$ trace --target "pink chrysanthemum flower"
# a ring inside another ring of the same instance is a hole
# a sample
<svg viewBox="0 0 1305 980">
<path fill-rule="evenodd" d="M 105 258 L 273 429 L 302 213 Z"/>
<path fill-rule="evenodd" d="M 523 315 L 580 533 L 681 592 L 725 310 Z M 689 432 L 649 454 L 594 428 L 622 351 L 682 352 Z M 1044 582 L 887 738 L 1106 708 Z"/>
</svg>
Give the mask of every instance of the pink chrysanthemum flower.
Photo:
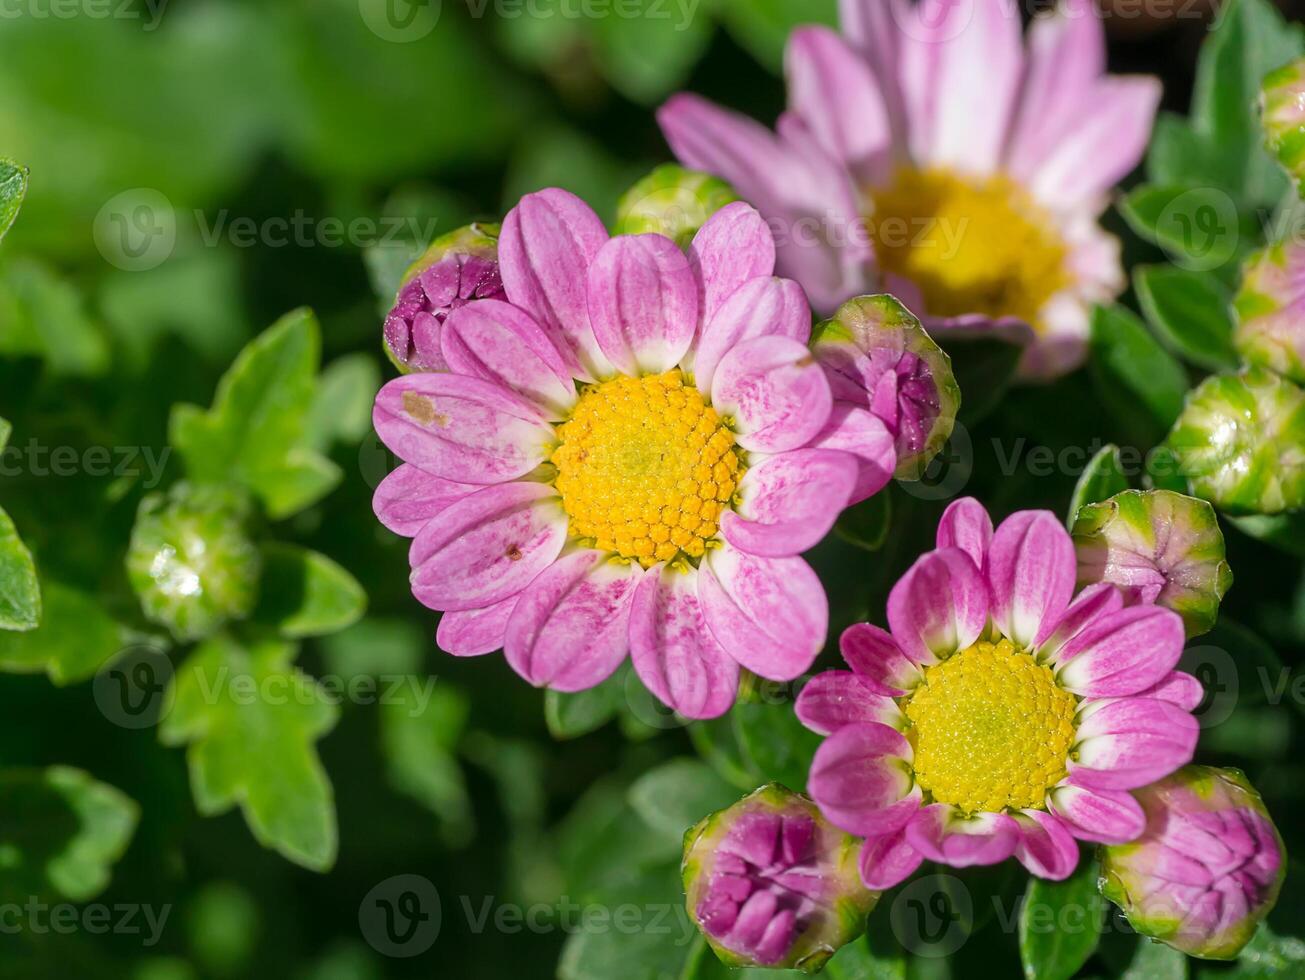
<svg viewBox="0 0 1305 980">
<path fill-rule="evenodd" d="M 775 254 L 771 232 L 751 206 L 736 202 L 715 213 L 693 240 L 686 255 L 670 239 L 655 234 L 610 237 L 591 208 L 564 190 L 550 189 L 525 197 L 504 221 L 498 255 L 507 302 L 483 299 L 450 312 L 440 336 L 448 373 L 413 374 L 389 382 L 377 396 L 373 421 L 382 441 L 404 461 L 377 489 L 374 509 L 386 527 L 411 537 L 412 591 L 421 603 L 444 612 L 436 639 L 451 654 L 470 657 L 502 647 L 511 666 L 532 684 L 571 693 L 603 682 L 630 652 L 636 673 L 656 696 L 687 717 L 715 717 L 732 706 L 741 666 L 768 679 L 790 680 L 808 667 L 826 639 L 828 602 L 815 572 L 797 555 L 823 538 L 844 506 L 880 490 L 895 469 L 894 435 L 869 411 L 851 433 L 833 417 L 830 384 L 808 347 L 812 315 L 800 285 L 772 276 Z"/>
<path fill-rule="evenodd" d="M 1026 377 L 1052 377 L 1073 368 L 1084 355 L 1091 306 L 1114 298 L 1124 286 L 1117 241 L 1096 224 L 1109 188 L 1136 165 L 1146 147 L 1161 89 L 1156 78 L 1106 76 L 1104 33 L 1091 0 L 1066 0 L 1056 14 L 1037 18 L 1024 45 L 1017 5 L 1002 0 L 840 0 L 843 35 L 815 25 L 794 31 L 787 50 L 789 105 L 774 134 L 752 120 L 685 93 L 672 98 L 658 114 L 665 136 L 682 163 L 726 178 L 769 219 L 787 229 L 778 268 L 803 284 L 817 309 L 826 312 L 853 295 L 886 288 L 924 318 L 929 329 L 1015 319 L 1031 325 L 1036 337 L 1021 366 Z"/>
<path fill-rule="evenodd" d="M 795 708 L 805 726 L 829 736 L 815 753 L 808 790 L 831 823 L 867 839 L 861 858 L 862 877 L 870 888 L 889 888 L 910 874 L 924 858 L 954 866 L 997 863 L 1013 855 L 1036 875 L 1060 880 L 1072 872 L 1079 858 L 1076 840 L 1123 843 L 1142 835 L 1146 815 L 1129 791 L 1158 780 L 1191 760 L 1199 728 L 1191 713 L 1202 697 L 1194 677 L 1175 671 L 1185 641 L 1182 620 L 1171 610 L 1148 605 L 1126 607 L 1114 585 L 1094 584 L 1074 597 L 1075 552 L 1069 535 L 1049 511 L 1018 511 L 995 530 L 983 506 L 970 497 L 951 504 L 939 524 L 936 550 L 923 555 L 891 590 L 887 610 L 891 633 L 863 623 L 845 631 L 840 645 L 851 670 L 818 674 L 802 691 Z"/>
</svg>

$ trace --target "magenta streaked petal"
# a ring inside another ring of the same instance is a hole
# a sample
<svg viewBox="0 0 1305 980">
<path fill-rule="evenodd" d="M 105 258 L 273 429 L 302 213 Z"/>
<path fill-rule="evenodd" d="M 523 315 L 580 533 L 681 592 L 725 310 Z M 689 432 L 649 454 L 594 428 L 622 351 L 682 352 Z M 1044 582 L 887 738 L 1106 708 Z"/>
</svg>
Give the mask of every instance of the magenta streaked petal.
<svg viewBox="0 0 1305 980">
<path fill-rule="evenodd" d="M 806 562 L 796 557 L 766 558 L 750 555 L 727 544 L 709 551 L 699 570 L 698 592 L 708 628 L 731 657 L 749 670 L 771 680 L 790 680 L 808 669 L 825 643 L 828 624 L 828 601 L 818 577 Z"/>
<path fill-rule="evenodd" d="M 493 484 L 522 477 L 545 459 L 554 430 L 528 401 L 497 384 L 476 378 L 440 373 L 420 373 L 392 379 L 378 393 L 373 411 L 373 424 L 383 443 L 402 459 L 445 479 L 468 483 Z"/>
<path fill-rule="evenodd" d="M 984 569 L 994 533 L 991 517 L 981 503 L 971 496 L 951 502 L 940 519 L 936 534 L 936 548 L 958 548 L 968 554 L 978 569 Z"/>
<path fill-rule="evenodd" d="M 1067 644 L 1088 628 L 1123 608 L 1123 598 L 1119 590 L 1109 583 L 1099 583 L 1085 589 L 1076 597 L 1058 623 L 1037 651 L 1039 658 L 1054 664 L 1060 660 Z"/>
<path fill-rule="evenodd" d="M 1194 711 L 1203 701 L 1205 694 L 1204 687 L 1195 676 L 1179 671 L 1174 671 L 1155 685 L 1139 693 L 1137 697 L 1152 698 L 1172 703 L 1189 712 Z"/>
<path fill-rule="evenodd" d="M 737 201 L 725 206 L 711 216 L 694 237 L 687 253 L 699 290 L 701 321 L 710 324 L 727 300 L 743 285 L 755 279 L 772 277 L 774 271 L 776 254 L 773 235 L 762 216 L 747 202 Z"/>
<path fill-rule="evenodd" d="M 927 665 L 973 644 L 978 638 L 986 623 L 988 614 L 988 587 L 979 570 L 965 552 L 955 548 L 944 548 L 923 555 L 894 586 L 888 598 L 887 615 L 893 637 L 905 655 L 915 663 Z"/>
<path fill-rule="evenodd" d="M 522 592 L 507 629 L 504 651 L 509 664 L 529 683 L 566 692 L 585 690 L 602 682 L 616 670 L 629 651 L 630 602 L 643 571 L 636 563 L 615 564 L 602 552 L 587 550 L 566 555 L 543 572 Z"/>
<path fill-rule="evenodd" d="M 588 304 L 593 335 L 606 358 L 620 371 L 631 376 L 662 373 L 674 367 L 689 350 L 698 326 L 699 306 L 696 281 L 685 256 L 670 239 L 654 234 L 613 237 L 599 252 L 590 267 L 588 277 Z"/>
<path fill-rule="evenodd" d="M 715 372 L 712 385 L 712 403 L 721 414 L 734 417 L 739 445 L 754 452 L 778 453 L 799 448 L 810 442 L 824 427 L 829 417 L 832 400 L 825 374 L 804 344 L 786 337 L 768 336 L 744 341 L 724 356 Z"/>
<path fill-rule="evenodd" d="M 1068 828 L 1059 818 L 1042 810 L 1024 810 L 1012 816 L 1018 826 L 1019 836 L 1014 855 L 1033 875 L 1052 880 L 1063 880 L 1071 875 L 1079 860 L 1079 848 Z"/>
<path fill-rule="evenodd" d="M 554 420 L 559 419 L 574 405 L 576 394 L 567 366 L 541 326 L 526 312 L 506 302 L 488 299 L 466 305 L 453 312 L 444 324 L 442 335 L 442 356 L 452 372 L 494 382 L 527 398 Z"/>
<path fill-rule="evenodd" d="M 816 675 L 803 687 L 795 703 L 795 712 L 800 721 L 808 728 L 822 735 L 828 735 L 849 724 L 874 722 L 898 729 L 903 725 L 903 717 L 894 700 L 881 694 L 861 675 L 848 671 L 828 671 Z"/>
<path fill-rule="evenodd" d="M 379 521 L 390 530 L 405 537 L 415 537 L 428 521 L 462 498 L 483 489 L 482 485 L 460 483 L 442 479 L 426 472 L 411 464 L 403 463 L 385 477 L 377 487 L 373 497 L 373 509 Z"/>
<path fill-rule="evenodd" d="M 914 689 L 920 682 L 923 676 L 918 666 L 905 655 L 889 633 L 872 624 L 860 623 L 846 629 L 840 639 L 840 650 L 845 660 L 853 671 L 865 678 L 873 690 L 890 697 L 898 697 Z"/>
<path fill-rule="evenodd" d="M 812 135 L 827 152 L 846 167 L 859 183 L 866 186 L 884 179 L 892 148 L 892 136 L 884 103 L 876 80 L 868 65 L 838 33 L 824 26 L 798 27 L 790 36 L 784 56 L 790 109 L 802 118 Z"/>
<path fill-rule="evenodd" d="M 1032 648 L 1050 634 L 1067 609 L 1074 591 L 1076 571 L 1075 554 L 1072 540 L 1061 522 L 1050 511 L 1020 511 L 1010 516 L 996 529 L 989 548 L 986 571 L 992 598 L 991 616 L 998 629 L 1019 647 Z"/>
<path fill-rule="evenodd" d="M 827 738 L 816 751 L 809 772 L 808 791 L 828 820 L 847 832 L 863 836 L 886 834 L 900 830 L 919 808 L 922 792 L 915 784 L 910 768 L 912 753 L 909 743 L 898 731 L 881 724 L 865 723 L 844 726 Z"/>
<path fill-rule="evenodd" d="M 589 267 L 609 237 L 601 220 L 584 201 L 570 193 L 554 187 L 527 195 L 505 216 L 499 241 L 500 273 L 508 300 L 530 313 L 545 329 L 573 375 L 591 380 L 610 375 L 610 367 L 597 345 L 590 326 L 586 288 Z"/>
<path fill-rule="evenodd" d="M 1162 778 L 1192 760 L 1200 727 L 1195 718 L 1177 705 L 1156 699 L 1127 698 L 1104 705 L 1079 721 L 1074 759 L 1070 763 L 1070 781 L 1075 785 L 1103 789 L 1133 789 Z"/>
<path fill-rule="evenodd" d="M 901 89 L 901 52 L 910 39 L 903 35 L 901 26 L 913 12 L 902 0 L 839 0 L 839 22 L 842 33 L 855 47 L 873 74 L 895 141 L 901 151 L 905 151 L 907 128 L 906 112 Z"/>
<path fill-rule="evenodd" d="M 1090 842 L 1110 844 L 1126 843 L 1137 838 L 1145 828 L 1145 816 L 1140 805 L 1130 793 L 1121 790 L 1091 789 L 1063 782 L 1049 793 L 1050 809 L 1063 819 L 1075 837 Z"/>
<path fill-rule="evenodd" d="M 514 595 L 483 608 L 445 612 L 441 617 L 436 632 L 436 644 L 447 653 L 460 657 L 480 656 L 502 648 L 508 621 L 516 605 L 518 596 Z"/>
<path fill-rule="evenodd" d="M 924 856 L 907 841 L 904 829 L 888 834 L 870 837 L 863 843 L 860 858 L 860 872 L 863 883 L 869 888 L 880 890 L 892 888 L 910 876 L 922 863 Z"/>
<path fill-rule="evenodd" d="M 513 483 L 487 488 L 450 506 L 437 521 L 431 521 L 413 541 L 410 549 L 411 581 L 414 596 L 430 608 L 447 611 L 480 608 L 517 594 L 556 559 L 567 536 L 567 518 L 553 488 L 537 483 Z"/>
<path fill-rule="evenodd" d="M 1058 679 L 1062 685 L 1080 696 L 1096 698 L 1132 695 L 1151 687 L 1169 675 L 1181 656 L 1185 638 L 1181 617 L 1167 609 L 1149 606 L 1134 606 L 1098 618 L 1063 647 L 1059 658 Z"/>
<path fill-rule="evenodd" d="M 812 317 L 804 292 L 795 281 L 767 275 L 753 278 L 743 283 L 721 301 L 713 314 L 704 318 L 705 326 L 693 358 L 694 381 L 701 392 L 709 394 L 717 366 L 728 352 L 743 341 L 762 336 L 783 336 L 803 344 L 809 341 Z"/>
<path fill-rule="evenodd" d="M 936 803 L 924 807 L 917 812 L 906 827 L 906 840 L 928 859 L 955 867 L 998 864 L 1013 854 L 1019 839 L 1019 828 L 1013 818 L 1004 813 L 977 813 L 967 817 L 950 804 Z"/>
<path fill-rule="evenodd" d="M 869 498 L 886 486 L 893 475 L 897 461 L 894 435 L 881 419 L 868 410 L 852 406 L 844 402 L 834 402 L 826 426 L 809 444 L 811 448 L 836 450 L 853 455 L 857 462 L 857 474 L 847 506 Z"/>
<path fill-rule="evenodd" d="M 739 666 L 715 639 L 707 627 L 698 596 L 698 570 L 679 571 L 660 564 L 647 571 L 636 589 L 630 615 L 630 643 L 633 665 L 640 679 L 655 696 L 685 717 L 702 719 L 721 716 L 733 705 L 738 684 Z"/>
<path fill-rule="evenodd" d="M 747 470 L 739 485 L 739 505 L 722 515 L 720 524 L 723 537 L 738 549 L 757 556 L 786 557 L 806 551 L 824 538 L 849 500 L 857 479 L 859 468 L 856 458 L 847 453 L 818 449 L 801 449 L 768 457 Z"/>
</svg>

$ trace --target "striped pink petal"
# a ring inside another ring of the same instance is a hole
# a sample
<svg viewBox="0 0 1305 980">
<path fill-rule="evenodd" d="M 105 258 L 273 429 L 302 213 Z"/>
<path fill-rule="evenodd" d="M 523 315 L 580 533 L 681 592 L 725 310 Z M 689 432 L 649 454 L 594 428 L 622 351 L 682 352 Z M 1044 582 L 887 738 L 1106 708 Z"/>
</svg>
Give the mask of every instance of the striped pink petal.
<svg viewBox="0 0 1305 980">
<path fill-rule="evenodd" d="M 887 615 L 893 637 L 905 655 L 913 662 L 926 665 L 974 644 L 986 624 L 988 613 L 988 587 L 981 574 L 967 554 L 957 548 L 945 548 L 928 553 L 921 557 L 895 585 L 888 598 Z"/>
<path fill-rule="evenodd" d="M 442 479 L 426 472 L 411 464 L 403 463 L 387 475 L 377 487 L 373 497 L 373 508 L 377 517 L 384 526 L 395 533 L 407 537 L 414 537 L 434 517 L 459 500 L 483 488 L 481 485 L 460 483 Z"/>
<path fill-rule="evenodd" d="M 1181 655 L 1185 639 L 1181 617 L 1170 610 L 1151 606 L 1134 606 L 1101 617 L 1063 647 L 1059 660 L 1058 679 L 1063 686 L 1083 697 L 1102 698 L 1137 694 L 1166 678 L 1176 665 Z"/>
<path fill-rule="evenodd" d="M 992 598 L 991 616 L 998 629 L 1019 647 L 1030 649 L 1051 633 L 1067 609 L 1075 588 L 1076 560 L 1072 539 L 1059 520 L 1050 511 L 1020 511 L 1010 516 L 996 529 L 989 548 L 986 571 Z"/>
<path fill-rule="evenodd" d="M 482 608 L 446 612 L 441 616 L 437 629 L 436 637 L 437 645 L 446 652 L 459 657 L 481 656 L 502 648 L 507 624 L 518 599 L 515 595 Z"/>
<path fill-rule="evenodd" d="M 710 323 L 733 294 L 746 283 L 758 278 L 770 278 L 774 271 L 776 254 L 773 234 L 762 217 L 750 204 L 740 201 L 726 205 L 710 217 L 696 233 L 687 253 L 699 290 L 701 316 L 704 323 Z"/>
<path fill-rule="evenodd" d="M 1063 782 L 1049 793 L 1050 809 L 1064 820 L 1075 837 L 1090 842 L 1110 844 L 1126 843 L 1139 837 L 1145 828 L 1146 818 L 1143 809 L 1132 795 L 1123 790 L 1091 789 Z"/>
<path fill-rule="evenodd" d="M 905 829 L 888 834 L 870 837 L 863 843 L 859 863 L 860 875 L 865 885 L 871 889 L 884 890 L 894 887 L 912 874 L 923 861 L 924 855 L 907 842 Z"/>
<path fill-rule="evenodd" d="M 1189 712 L 1194 711 L 1203 701 L 1205 694 L 1204 686 L 1195 676 L 1175 670 L 1155 685 L 1139 693 L 1139 697 L 1152 698 L 1172 703 Z"/>
<path fill-rule="evenodd" d="M 770 336 L 747 340 L 732 349 L 721 361 L 713 377 L 711 402 L 720 413 L 733 417 L 740 446 L 755 452 L 778 453 L 802 447 L 823 429 L 828 419 L 832 402 L 828 381 L 806 346 L 786 337 Z"/>
<path fill-rule="evenodd" d="M 1078 723 L 1075 759 L 1070 761 L 1071 783 L 1084 787 L 1102 789 L 1133 789 L 1158 780 L 1192 760 L 1200 727 L 1195 718 L 1181 707 L 1166 701 L 1133 697 L 1113 701 L 1084 715 Z"/>
<path fill-rule="evenodd" d="M 1117 588 L 1108 583 L 1097 583 L 1085 589 L 1076 597 L 1045 641 L 1040 645 L 1038 653 L 1041 658 L 1053 663 L 1059 660 L 1068 643 L 1076 638 L 1085 630 L 1096 625 L 1107 617 L 1123 608 L 1123 597 Z"/>
<path fill-rule="evenodd" d="M 881 694 L 862 676 L 849 671 L 828 671 L 816 675 L 803 687 L 795 703 L 795 712 L 800 721 L 808 728 L 823 735 L 828 735 L 849 724 L 873 722 L 899 729 L 903 723 L 902 715 L 894 700 Z"/>
<path fill-rule="evenodd" d="M 871 412 L 844 402 L 834 402 L 826 426 L 809 444 L 811 448 L 836 450 L 853 455 L 857 462 L 857 473 L 848 506 L 869 498 L 886 486 L 892 477 L 897 464 L 896 438 L 882 420 Z"/>
<path fill-rule="evenodd" d="M 1070 831 L 1058 817 L 1043 810 L 1025 810 L 1012 815 L 1018 827 L 1019 836 L 1014 855 L 1033 875 L 1052 880 L 1065 880 L 1074 870 L 1079 860 L 1079 847 Z"/>
<path fill-rule="evenodd" d="M 696 386 L 705 394 L 709 393 L 716 369 L 722 359 L 732 348 L 746 340 L 763 336 L 783 336 L 805 344 L 810 337 L 812 316 L 803 291 L 796 282 L 767 275 L 751 279 L 740 285 L 718 304 L 718 308 L 705 319 L 705 326 L 692 361 Z"/>
<path fill-rule="evenodd" d="M 922 794 L 911 773 L 912 749 L 900 732 L 881 724 L 864 723 L 844 726 L 821 743 L 814 756 L 808 777 L 808 791 L 828 820 L 849 833 L 865 836 L 885 834 L 900 830 L 918 810 Z"/>
<path fill-rule="evenodd" d="M 824 538 L 851 497 L 859 472 L 856 458 L 847 453 L 818 449 L 800 449 L 766 458 L 748 470 L 739 484 L 739 503 L 733 511 L 726 511 L 721 517 L 721 531 L 726 540 L 740 550 L 759 556 L 785 557 L 806 551 Z"/>
<path fill-rule="evenodd" d="M 1018 824 L 1006 813 L 978 813 L 967 816 L 950 804 L 935 803 L 924 807 L 915 814 L 906 828 L 907 841 L 928 859 L 955 867 L 998 864 L 1013 854 L 1019 839 Z"/>
<path fill-rule="evenodd" d="M 889 633 L 871 624 L 859 623 L 846 629 L 840 639 L 840 649 L 845 660 L 854 672 L 864 677 L 873 689 L 886 696 L 898 697 L 914 689 L 922 679 L 920 668 L 906 656 Z"/>
<path fill-rule="evenodd" d="M 954 547 L 960 549 L 972 558 L 977 568 L 985 569 L 988 551 L 994 535 L 992 520 L 985 508 L 974 497 L 964 497 L 951 502 L 940 519 L 936 534 L 936 548 Z"/>
</svg>

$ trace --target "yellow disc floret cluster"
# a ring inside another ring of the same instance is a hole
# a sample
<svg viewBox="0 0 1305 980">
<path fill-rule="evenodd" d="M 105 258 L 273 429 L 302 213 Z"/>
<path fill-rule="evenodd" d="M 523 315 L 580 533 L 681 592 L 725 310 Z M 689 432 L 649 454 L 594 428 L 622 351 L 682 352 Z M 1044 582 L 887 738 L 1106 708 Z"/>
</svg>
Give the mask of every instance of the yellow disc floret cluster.
<svg viewBox="0 0 1305 980">
<path fill-rule="evenodd" d="M 718 530 L 721 510 L 731 502 L 745 468 L 731 432 L 695 387 L 687 384 L 678 369 L 655 376 L 615 378 L 583 390 L 571 417 L 557 428 L 560 443 L 550 458 L 557 470 L 556 484 L 574 536 L 591 540 L 598 549 L 616 552 L 647 567 L 682 554 L 699 559 Z"/>
<path fill-rule="evenodd" d="M 1001 175 L 975 179 L 959 177 L 948 171 L 902 169 L 888 186 L 870 190 L 874 208 L 867 222 L 881 267 L 913 281 L 922 291 L 926 309 L 933 315 L 950 316 L 979 312 L 993 316 L 1017 316 L 1037 328 L 1039 312 L 1046 301 L 1070 281 L 1065 269 L 1067 250 L 1050 214 L 1016 183 Z"/>
<path fill-rule="evenodd" d="M 1057 684 L 1051 670 L 1003 639 L 996 643 L 980 642 L 925 670 L 924 681 L 902 706 L 911 724 L 907 734 L 914 747 L 914 766 L 917 782 L 938 802 L 953 804 L 966 813 L 1044 807 L 1047 791 L 1066 775 L 1066 760 L 1075 735 L 1076 698 Z"/>
</svg>

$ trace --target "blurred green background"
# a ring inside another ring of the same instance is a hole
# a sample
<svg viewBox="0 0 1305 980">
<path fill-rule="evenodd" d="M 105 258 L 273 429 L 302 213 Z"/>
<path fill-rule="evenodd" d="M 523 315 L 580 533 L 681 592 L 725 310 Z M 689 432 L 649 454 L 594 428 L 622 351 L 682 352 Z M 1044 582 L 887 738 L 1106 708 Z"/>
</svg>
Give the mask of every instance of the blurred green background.
<svg viewBox="0 0 1305 980">
<path fill-rule="evenodd" d="M 435 678 L 435 695 L 424 713 L 407 702 L 341 705 L 339 724 L 318 744 L 339 812 L 339 858 L 326 875 L 303 869 L 258 846 L 237 810 L 209 819 L 196 814 L 183 751 L 105 719 L 87 682 L 58 685 L 43 675 L 0 674 L 0 767 L 77 766 L 137 801 L 140 821 L 98 902 L 171 908 L 157 945 L 137 934 L 26 932 L 0 936 L 0 977 L 232 978 L 551 977 L 585 980 L 715 975 L 665 936 L 608 937 L 585 946 L 561 930 L 475 928 L 484 904 L 675 902 L 679 827 L 763 780 L 794 772 L 809 735 L 793 730 L 787 699 L 765 697 L 690 735 L 659 714 L 624 677 L 582 705 L 551 701 L 517 680 L 498 656 L 460 662 L 434 650 L 435 617 L 409 597 L 404 543 L 375 524 L 369 494 L 389 463 L 370 430 L 370 396 L 390 370 L 380 352 L 380 321 L 403 268 L 430 238 L 476 218 L 497 219 L 525 191 L 556 184 L 583 195 L 608 219 L 625 187 L 668 156 L 650 112 L 667 93 L 687 86 L 768 121 L 782 108 L 781 48 L 793 23 L 836 19 L 833 0 L 620 0 L 624 16 L 588 16 L 603 0 L 445 0 L 409 7 L 404 0 L 174 0 L 167 2 L 3 0 L 0 19 L 0 153 L 31 168 L 31 185 L 18 221 L 0 248 L 0 415 L 14 423 L 13 444 L 166 448 L 173 403 L 209 404 L 217 381 L 244 343 L 290 309 L 311 306 L 321 322 L 325 373 L 313 412 L 316 443 L 344 473 L 335 493 L 276 526 L 275 537 L 315 548 L 347 568 L 369 595 L 367 618 L 344 631 L 306 642 L 297 663 L 312 675 Z M 92 599 L 46 608 L 82 625 L 98 616 L 147 633 L 122 565 L 146 479 L 85 473 L 64 477 L 26 472 L 0 480 L 0 496 L 46 575 Z M 1108 440 L 1149 447 L 1164 431 L 1134 413 L 1100 414 L 1087 371 L 1053 391 L 1020 390 L 971 427 L 964 485 L 1000 514 L 1021 505 L 1066 509 L 1075 474 L 1002 473 L 997 456 L 1021 439 L 1059 449 Z M 1305 617 L 1299 562 L 1274 559 L 1229 536 L 1237 584 L 1224 607 L 1231 623 L 1208 642 L 1238 651 L 1247 691 L 1299 660 Z M 1298 711 L 1243 696 L 1232 719 L 1206 735 L 1201 760 L 1246 767 L 1294 846 L 1302 836 L 1288 815 L 1305 801 Z M 813 557 L 834 600 L 831 632 L 881 610 L 887 587 L 928 540 L 945 496 L 892 490 L 892 539 L 873 554 L 833 539 Z M 442 896 L 442 931 L 430 950 L 409 959 L 382 955 L 359 924 L 360 902 L 380 883 L 405 872 L 427 877 Z M 1112 66 L 1164 74 L 1168 107 L 1186 108 L 1200 24 L 1113 41 Z M 976 934 L 951 975 L 1017 975 L 1011 936 Z M 0 883 L 7 849 L 61 833 L 13 809 L 0 813 Z M 642 773 L 680 756 L 665 785 L 693 787 L 691 800 L 628 787 Z M 947 962 L 915 959 L 892 952 L 883 976 L 948 975 Z M 1115 973 L 1130 961 L 1132 939 L 1111 936 L 1092 967 Z M 1289 876 L 1279 932 L 1300 935 L 1297 893 Z M 988 873 L 973 888 L 1018 899 L 1020 880 Z"/>
</svg>

